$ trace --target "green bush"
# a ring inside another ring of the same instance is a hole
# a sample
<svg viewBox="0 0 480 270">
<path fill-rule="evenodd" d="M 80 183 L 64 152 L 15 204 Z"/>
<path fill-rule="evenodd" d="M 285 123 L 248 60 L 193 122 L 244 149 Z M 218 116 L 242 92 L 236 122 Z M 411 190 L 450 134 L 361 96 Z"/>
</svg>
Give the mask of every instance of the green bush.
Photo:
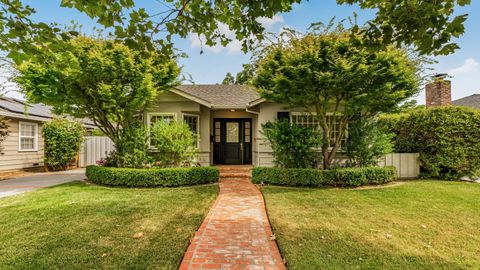
<svg viewBox="0 0 480 270">
<path fill-rule="evenodd" d="M 219 176 L 219 169 L 215 167 L 203 167 L 181 168 L 146 169 L 124 168 L 93 166 L 88 166 L 86 169 L 86 177 L 92 182 L 98 184 L 110 186 L 135 187 L 172 187 L 203 184 L 218 182 Z"/>
<path fill-rule="evenodd" d="M 59 170 L 66 169 L 75 159 L 79 152 L 85 131 L 81 123 L 62 118 L 58 118 L 45 123 L 42 130 L 45 144 L 44 149 L 44 160 L 50 170 Z"/>
<path fill-rule="evenodd" d="M 176 167 L 188 165 L 192 163 L 196 155 L 196 143 L 197 139 L 195 134 L 189 129 L 188 125 L 184 124 L 185 123 L 159 121 L 152 126 L 150 131 L 151 143 L 155 148 L 156 154 L 155 156 L 156 160 L 156 165 L 162 167 Z"/>
<path fill-rule="evenodd" d="M 310 168 L 315 166 L 319 159 L 319 153 L 314 149 L 320 147 L 322 143 L 322 137 L 310 128 L 308 128 L 298 125 L 291 125 L 287 120 L 278 120 L 274 122 L 268 122 L 262 125 L 262 134 L 266 137 L 273 152 L 273 162 L 277 167 L 288 168 Z"/>
<path fill-rule="evenodd" d="M 480 111 L 463 107 L 447 106 L 449 107 L 440 107 L 421 110 L 414 110 L 405 115 L 389 117 L 383 117 L 384 125 L 391 128 L 396 134 L 394 141 L 395 152 L 420 153 L 421 169 L 422 177 L 445 179 L 458 179 L 464 176 L 476 177 L 480 175 Z"/>
<path fill-rule="evenodd" d="M 392 140 L 394 134 L 389 132 L 384 129 L 380 128 L 377 121 L 361 120 L 359 120 L 352 122 L 349 127 L 347 141 L 345 149 L 346 149 L 346 154 L 348 158 L 348 164 L 352 167 L 362 167 L 375 166 L 380 158 L 382 158 L 393 151 Z"/>
<path fill-rule="evenodd" d="M 127 125 L 122 132 L 122 136 L 117 139 L 115 144 L 117 149 L 108 155 L 107 162 L 108 166 L 128 168 L 142 168 L 149 163 L 150 159 L 149 153 L 148 134 L 146 125 L 139 123 Z"/>
<path fill-rule="evenodd" d="M 252 181 L 256 184 L 266 184 L 305 187 L 353 187 L 365 185 L 375 185 L 387 183 L 395 180 L 396 176 L 396 171 L 395 167 L 386 167 L 382 168 L 378 167 L 351 168 L 326 170 L 304 168 L 302 169 L 280 168 L 255 167 L 252 172 Z"/>
</svg>

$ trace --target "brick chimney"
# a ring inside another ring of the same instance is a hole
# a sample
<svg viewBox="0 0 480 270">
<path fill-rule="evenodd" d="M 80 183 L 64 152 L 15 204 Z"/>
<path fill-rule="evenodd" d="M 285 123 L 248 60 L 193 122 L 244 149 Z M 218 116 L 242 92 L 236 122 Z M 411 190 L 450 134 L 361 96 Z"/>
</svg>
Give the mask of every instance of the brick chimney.
<svg viewBox="0 0 480 270">
<path fill-rule="evenodd" d="M 451 104 L 451 80 L 446 80 L 447 74 L 438 74 L 433 77 L 434 81 L 426 85 L 426 107 L 443 106 L 447 106 Z"/>
</svg>

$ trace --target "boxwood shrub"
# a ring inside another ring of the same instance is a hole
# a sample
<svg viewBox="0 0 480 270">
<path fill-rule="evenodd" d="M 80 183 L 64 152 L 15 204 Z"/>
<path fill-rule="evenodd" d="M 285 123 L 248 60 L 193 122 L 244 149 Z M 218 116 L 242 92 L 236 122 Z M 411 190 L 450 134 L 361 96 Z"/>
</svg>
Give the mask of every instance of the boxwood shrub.
<svg viewBox="0 0 480 270">
<path fill-rule="evenodd" d="M 113 167 L 89 166 L 86 169 L 86 177 L 92 182 L 98 184 L 112 186 L 135 187 L 173 187 L 191 185 L 204 184 L 218 182 L 219 176 L 219 169 L 215 167 L 203 167 L 181 168 L 149 169 L 117 168 Z"/>
<path fill-rule="evenodd" d="M 255 167 L 252 172 L 252 181 L 257 184 L 265 184 L 306 187 L 325 187 L 329 186 L 338 187 L 353 187 L 365 185 L 374 185 L 387 183 L 395 180 L 396 176 L 396 171 L 395 167 L 375 167 L 353 168 L 325 170 L 315 169 L 295 169 L 279 168 Z"/>
</svg>

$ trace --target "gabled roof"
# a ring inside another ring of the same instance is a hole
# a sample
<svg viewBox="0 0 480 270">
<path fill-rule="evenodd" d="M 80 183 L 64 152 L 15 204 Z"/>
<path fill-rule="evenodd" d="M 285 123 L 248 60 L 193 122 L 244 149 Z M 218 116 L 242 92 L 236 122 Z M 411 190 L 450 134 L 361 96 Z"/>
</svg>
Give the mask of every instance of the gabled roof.
<svg viewBox="0 0 480 270">
<path fill-rule="evenodd" d="M 252 87 L 241 85 L 229 85 L 214 84 L 210 85 L 181 85 L 172 90 L 173 92 L 195 101 L 210 108 L 225 109 L 243 109 L 247 108 L 249 103 L 259 99 L 260 97 L 259 93 Z"/>
<path fill-rule="evenodd" d="M 52 107 L 42 104 L 31 104 L 21 100 L 7 97 L 3 96 L 0 96 L 0 116 L 5 116 L 9 117 L 29 120 L 42 121 L 47 121 L 51 119 L 55 116 L 52 112 Z M 93 128 L 96 127 L 92 121 L 85 119 L 80 121 L 87 127 Z"/>
<path fill-rule="evenodd" d="M 469 96 L 456 100 L 452 101 L 452 104 L 458 106 L 462 106 L 471 107 L 476 109 L 480 109 L 480 94 L 474 94 L 470 96 Z"/>
</svg>

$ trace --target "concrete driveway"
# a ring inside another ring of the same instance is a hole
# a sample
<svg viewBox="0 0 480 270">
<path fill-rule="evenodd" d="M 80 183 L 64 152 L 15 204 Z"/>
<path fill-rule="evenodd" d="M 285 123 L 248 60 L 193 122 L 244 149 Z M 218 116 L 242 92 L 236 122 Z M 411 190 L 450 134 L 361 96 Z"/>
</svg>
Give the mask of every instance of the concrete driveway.
<svg viewBox="0 0 480 270">
<path fill-rule="evenodd" d="M 20 177 L 12 179 L 0 181 L 0 198 L 22 193 L 29 191 L 35 190 L 41 188 L 48 187 L 65 183 L 74 181 L 83 180 L 85 179 L 85 169 L 81 168 L 81 169 L 50 173 L 40 173 L 32 175 Z"/>
</svg>

